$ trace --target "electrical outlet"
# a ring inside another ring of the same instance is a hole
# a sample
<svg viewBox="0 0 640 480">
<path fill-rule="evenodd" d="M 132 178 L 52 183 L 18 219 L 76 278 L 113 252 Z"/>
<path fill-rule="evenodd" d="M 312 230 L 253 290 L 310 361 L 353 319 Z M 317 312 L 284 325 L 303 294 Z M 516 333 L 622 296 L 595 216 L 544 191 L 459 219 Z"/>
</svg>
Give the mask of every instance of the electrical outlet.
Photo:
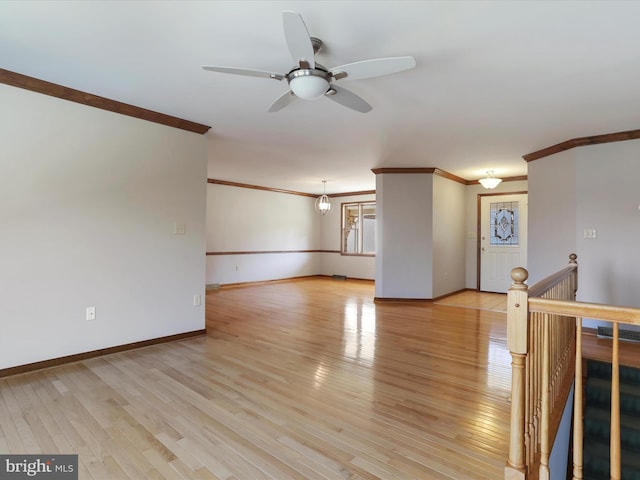
<svg viewBox="0 0 640 480">
<path fill-rule="evenodd" d="M 590 229 L 584 229 L 583 234 L 583 238 L 588 239 L 596 239 L 597 237 L 597 230 L 594 228 Z"/>
<path fill-rule="evenodd" d="M 183 223 L 174 223 L 173 229 L 173 233 L 177 235 L 184 235 L 186 232 L 186 225 Z"/>
<path fill-rule="evenodd" d="M 193 298 L 193 306 L 200 306 L 201 304 L 201 295 L 194 295 Z"/>
<path fill-rule="evenodd" d="M 91 321 L 96 319 L 96 307 L 87 307 L 86 310 L 86 319 L 87 321 Z"/>
</svg>

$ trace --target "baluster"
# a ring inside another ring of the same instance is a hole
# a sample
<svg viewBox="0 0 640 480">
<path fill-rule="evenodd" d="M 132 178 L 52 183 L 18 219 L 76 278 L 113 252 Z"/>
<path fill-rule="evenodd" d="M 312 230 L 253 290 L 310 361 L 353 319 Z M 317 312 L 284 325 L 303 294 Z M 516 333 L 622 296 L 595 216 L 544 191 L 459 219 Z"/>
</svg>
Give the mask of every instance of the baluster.
<svg viewBox="0 0 640 480">
<path fill-rule="evenodd" d="M 577 258 L 577 254 L 573 253 L 569 255 L 570 263 L 569 261 L 570 265 L 576 265 L 576 267 L 573 271 L 572 276 L 572 295 L 571 300 L 575 300 L 576 298 L 576 294 L 578 287 L 578 277 Z"/>
<path fill-rule="evenodd" d="M 550 476 L 549 465 L 549 452 L 550 454 L 549 437 L 550 404 L 549 400 L 550 378 L 549 379 L 550 346 L 549 315 L 544 313 L 543 320 L 543 355 L 542 378 L 541 392 L 542 396 L 542 408 L 540 450 L 541 454 L 540 461 L 539 480 L 549 480 Z"/>
<path fill-rule="evenodd" d="M 537 341 L 537 326 L 536 313 L 530 313 L 530 320 L 531 349 L 528 356 L 529 360 L 529 379 L 530 389 L 529 393 L 530 435 L 530 449 L 528 452 L 529 464 L 534 464 L 537 448 L 537 434 L 538 430 L 537 413 L 537 374 L 537 354 L 538 350 Z"/>
<path fill-rule="evenodd" d="M 533 330 L 533 323 L 530 317 L 528 326 L 529 334 L 529 351 L 527 358 L 525 372 L 525 384 L 526 388 L 525 395 L 525 443 L 524 447 L 525 451 L 525 463 L 530 466 L 534 460 L 532 443 L 535 433 L 533 421 L 533 387 L 532 383 L 533 379 L 532 370 L 533 364 L 534 340 L 535 336 Z"/>
<path fill-rule="evenodd" d="M 573 480 L 583 480 L 583 389 L 582 366 L 582 318 L 576 318 L 576 345 L 575 368 L 574 405 L 574 410 L 573 427 L 574 431 L 573 436 Z"/>
<path fill-rule="evenodd" d="M 536 361 L 534 385 L 535 391 L 535 440 L 535 444 L 534 446 L 536 455 L 539 452 L 541 416 L 541 375 L 543 348 L 542 343 L 542 324 L 540 314 L 536 312 L 536 324 L 535 328 L 536 332 L 536 356 L 535 354 Z"/>
<path fill-rule="evenodd" d="M 550 349 L 549 362 L 549 414 L 550 414 L 553 409 L 553 403 L 552 401 L 555 395 L 555 384 L 556 378 L 555 373 L 555 368 L 557 364 L 557 337 L 555 333 L 557 322 L 555 321 L 557 317 L 552 314 L 547 314 L 549 334 L 549 351 Z"/>
<path fill-rule="evenodd" d="M 560 347 L 562 346 L 559 328 L 560 324 L 558 315 L 551 315 L 549 318 L 549 333 L 551 336 L 550 340 L 553 342 L 553 362 L 550 366 L 553 373 L 551 388 L 551 397 L 549 397 L 549 411 L 551 412 L 555 410 L 555 399 L 558 394 L 558 366 L 560 363 Z"/>
<path fill-rule="evenodd" d="M 621 476 L 621 450 L 620 427 L 620 395 L 619 372 L 619 326 L 617 322 L 613 323 L 613 342 L 612 365 L 611 413 L 611 428 L 610 451 L 610 464 L 611 480 L 620 480 Z"/>
<path fill-rule="evenodd" d="M 560 356 L 562 344 L 561 342 L 562 338 L 560 334 L 560 318 L 557 314 L 550 316 L 550 335 L 552 335 L 553 345 L 553 364 L 550 365 L 553 374 L 552 381 L 553 380 L 550 401 L 550 412 L 555 411 L 555 398 L 557 397 L 559 385 L 559 372 L 558 368 L 560 364 Z"/>
</svg>

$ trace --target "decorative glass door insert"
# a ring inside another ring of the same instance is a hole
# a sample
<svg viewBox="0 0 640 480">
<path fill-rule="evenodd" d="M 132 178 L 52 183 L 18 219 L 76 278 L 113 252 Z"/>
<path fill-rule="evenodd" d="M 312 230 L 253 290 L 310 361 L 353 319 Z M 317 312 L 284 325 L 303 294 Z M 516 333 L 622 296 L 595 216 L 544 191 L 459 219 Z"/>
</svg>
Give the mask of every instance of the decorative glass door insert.
<svg viewBox="0 0 640 480">
<path fill-rule="evenodd" d="M 518 201 L 512 202 L 498 202 L 490 204 L 490 244 L 504 246 L 519 246 L 519 228 Z"/>
</svg>

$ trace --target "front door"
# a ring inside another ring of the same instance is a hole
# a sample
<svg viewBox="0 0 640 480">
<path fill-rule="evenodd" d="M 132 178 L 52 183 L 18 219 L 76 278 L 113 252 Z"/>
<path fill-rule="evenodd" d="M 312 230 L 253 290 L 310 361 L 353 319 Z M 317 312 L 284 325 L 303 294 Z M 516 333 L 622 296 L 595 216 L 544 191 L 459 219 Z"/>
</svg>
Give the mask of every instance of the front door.
<svg viewBox="0 0 640 480">
<path fill-rule="evenodd" d="M 480 195 L 481 202 L 479 255 L 480 280 L 479 291 L 506 293 L 512 283 L 511 276 L 511 270 L 516 267 L 526 267 L 527 239 L 527 212 L 528 196 L 525 192 L 520 194 L 498 194 Z"/>
</svg>

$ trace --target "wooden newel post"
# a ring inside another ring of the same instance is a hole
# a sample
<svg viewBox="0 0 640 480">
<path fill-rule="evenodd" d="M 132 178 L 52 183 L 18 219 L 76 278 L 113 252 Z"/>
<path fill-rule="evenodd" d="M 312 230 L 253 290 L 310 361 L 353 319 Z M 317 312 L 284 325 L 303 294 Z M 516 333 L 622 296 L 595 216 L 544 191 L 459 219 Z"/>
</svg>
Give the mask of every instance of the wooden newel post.
<svg viewBox="0 0 640 480">
<path fill-rule="evenodd" d="M 526 269 L 518 267 L 512 270 L 511 276 L 513 283 L 508 292 L 507 315 L 507 344 L 512 357 L 511 423 L 510 428 L 510 436 L 509 455 L 505 469 L 505 480 L 526 479 L 528 475 L 525 459 L 525 399 L 526 359 L 528 351 L 528 286 L 524 283 L 528 277 L 528 273 Z"/>
<path fill-rule="evenodd" d="M 573 253 L 569 255 L 569 264 L 571 265 L 575 265 L 576 270 L 575 271 L 574 276 L 573 287 L 574 291 L 572 293 L 572 299 L 574 302 L 576 298 L 576 294 L 578 287 L 578 276 L 577 267 L 578 269 L 577 260 L 577 254 Z"/>
</svg>

